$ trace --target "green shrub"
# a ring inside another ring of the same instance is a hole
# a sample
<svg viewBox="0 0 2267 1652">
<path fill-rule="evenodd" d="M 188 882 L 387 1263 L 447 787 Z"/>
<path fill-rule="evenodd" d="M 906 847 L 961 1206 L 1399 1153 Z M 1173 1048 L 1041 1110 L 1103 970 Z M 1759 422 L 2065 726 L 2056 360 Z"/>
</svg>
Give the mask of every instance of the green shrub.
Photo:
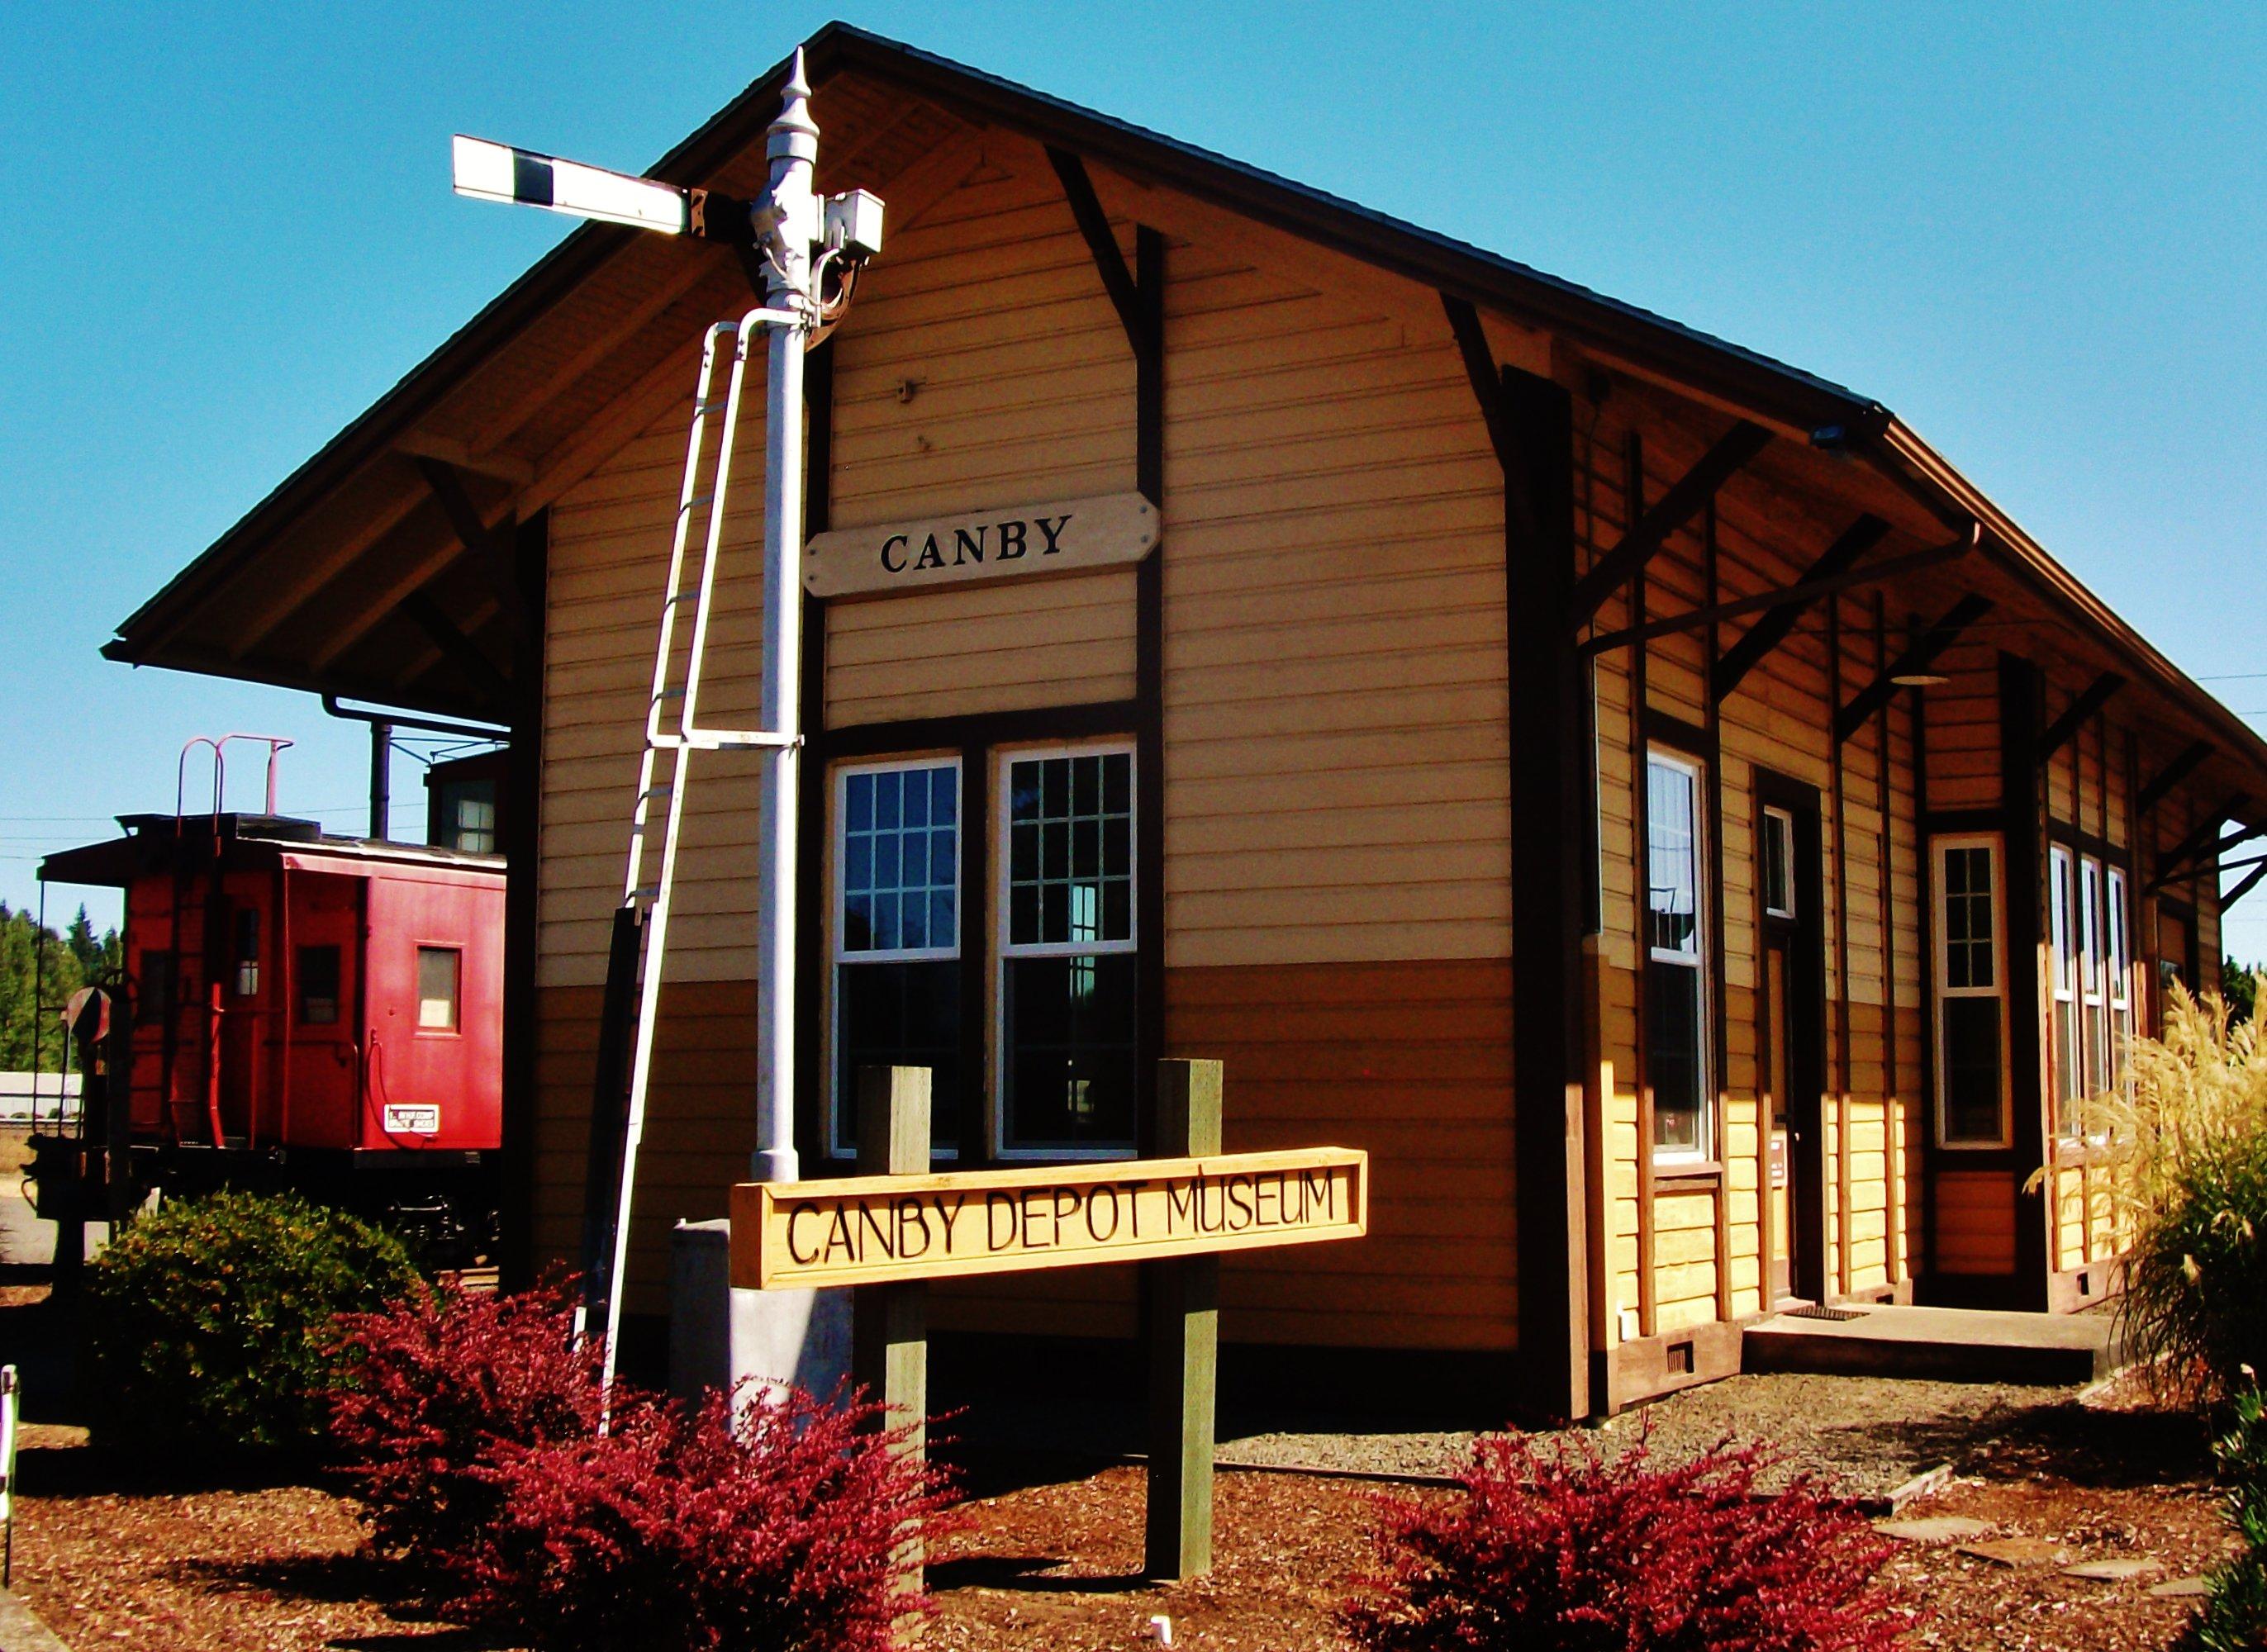
<svg viewBox="0 0 2267 1652">
<path fill-rule="evenodd" d="M 2256 1128 L 2187 1166 L 2165 1209 L 2140 1226 L 2128 1265 L 2123 1306 L 2129 1349 L 2138 1358 L 2166 1360 L 2172 1372 L 2197 1379 L 2208 1394 L 2235 1393 L 2244 1369 L 2267 1369 L 2267 1129 Z"/>
<path fill-rule="evenodd" d="M 2267 1040 L 2258 1019 L 2234 1022 L 2218 993 L 2195 998 L 2174 985 L 2162 1039 L 2136 1038 L 2130 1051 L 2131 1090 L 2089 1098 L 2078 1107 L 2077 1126 L 2098 1169 L 2095 1194 L 2131 1243 L 2119 1312 L 2129 1351 L 2170 1385 L 2216 1398 L 2241 1389 L 2243 1368 L 2267 1369 Z"/>
<path fill-rule="evenodd" d="M 356 1218 L 293 1196 L 224 1193 L 161 1205 L 103 1252 L 91 1269 L 87 1308 L 89 1368 L 107 1427 L 184 1451 L 300 1446 L 322 1437 L 328 1393 L 341 1359 L 335 1315 L 376 1311 L 421 1289 L 421 1278 L 399 1239 Z"/>
<path fill-rule="evenodd" d="M 2234 1429 L 2216 1447 L 2231 1513 L 2244 1547 L 2241 1553 L 2213 1574 L 2211 1594 L 2183 1644 L 2197 1652 L 2249 1652 L 2267 1643 L 2267 1427 L 2260 1393 L 2256 1386 L 2237 1398 Z"/>
</svg>

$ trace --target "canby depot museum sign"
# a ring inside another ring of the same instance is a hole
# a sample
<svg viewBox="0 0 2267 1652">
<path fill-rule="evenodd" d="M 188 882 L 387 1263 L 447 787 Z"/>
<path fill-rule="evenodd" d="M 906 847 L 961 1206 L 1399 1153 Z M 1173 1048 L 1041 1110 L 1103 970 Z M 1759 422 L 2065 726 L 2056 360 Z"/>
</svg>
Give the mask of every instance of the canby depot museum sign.
<svg viewBox="0 0 2267 1652">
<path fill-rule="evenodd" d="M 899 593 L 946 585 L 1041 574 L 1084 571 L 1140 561 L 1158 542 L 1161 513 L 1142 493 L 1126 493 L 991 509 L 959 515 L 832 530 L 812 537 L 806 547 L 802 576 L 806 591 L 821 598 Z"/>
<path fill-rule="evenodd" d="M 1367 1232 L 1367 1153 L 1358 1149 L 1321 1148 L 1099 1165 L 736 1186 L 732 1195 L 732 1284 L 765 1289 L 854 1285 L 1176 1257 L 1357 1238 Z"/>
</svg>

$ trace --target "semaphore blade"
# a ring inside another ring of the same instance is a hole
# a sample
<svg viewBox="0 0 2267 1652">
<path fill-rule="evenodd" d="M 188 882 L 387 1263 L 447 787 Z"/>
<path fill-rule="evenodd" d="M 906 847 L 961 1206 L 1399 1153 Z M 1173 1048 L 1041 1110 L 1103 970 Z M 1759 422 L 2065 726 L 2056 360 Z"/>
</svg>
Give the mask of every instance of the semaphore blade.
<svg viewBox="0 0 2267 1652">
<path fill-rule="evenodd" d="M 452 141 L 454 192 L 472 198 L 534 206 L 575 216 L 672 234 L 686 234 L 691 223 L 687 192 L 677 186 L 459 134 Z"/>
</svg>

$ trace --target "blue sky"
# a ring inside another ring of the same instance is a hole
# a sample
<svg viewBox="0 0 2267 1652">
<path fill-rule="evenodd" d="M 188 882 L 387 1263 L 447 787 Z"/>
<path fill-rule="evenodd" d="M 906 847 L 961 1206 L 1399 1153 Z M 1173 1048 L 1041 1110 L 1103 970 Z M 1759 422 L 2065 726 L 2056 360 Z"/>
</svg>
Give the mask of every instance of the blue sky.
<svg viewBox="0 0 2267 1652">
<path fill-rule="evenodd" d="M 1018 5 L 928 3 L 845 9 L 850 20 L 1458 235 L 1851 384 L 1897 408 L 2174 659 L 2267 728 L 2267 7 L 1876 6 Z M 289 735 L 282 803 L 343 830 L 363 829 L 367 744 L 304 697 L 108 665 L 95 652 L 119 620 L 557 238 L 560 220 L 456 201 L 447 191 L 447 136 L 461 129 L 636 170 L 833 14 L 828 6 L 555 4 L 0 8 L 0 900 L 29 899 L 38 852 L 103 834 L 111 814 L 158 808 L 183 739 L 240 727 Z M 2231 950 L 2267 957 L 2267 896 L 2233 919 Z M 396 791 L 416 818 L 416 768 L 402 760 Z"/>
</svg>

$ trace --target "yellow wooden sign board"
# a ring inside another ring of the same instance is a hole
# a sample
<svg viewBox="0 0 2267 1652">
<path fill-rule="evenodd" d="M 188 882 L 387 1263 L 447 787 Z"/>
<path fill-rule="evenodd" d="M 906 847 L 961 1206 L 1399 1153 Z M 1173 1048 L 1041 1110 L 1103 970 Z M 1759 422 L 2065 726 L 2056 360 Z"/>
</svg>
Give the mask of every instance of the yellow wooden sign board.
<svg viewBox="0 0 2267 1652">
<path fill-rule="evenodd" d="M 737 1185 L 731 1195 L 731 1281 L 735 1287 L 760 1289 L 842 1286 L 1156 1259 L 1361 1237 L 1367 1232 L 1368 1154 L 1361 1150 L 1324 1147 L 1175 1159 L 1139 1159 L 1101 1165 Z"/>
</svg>

